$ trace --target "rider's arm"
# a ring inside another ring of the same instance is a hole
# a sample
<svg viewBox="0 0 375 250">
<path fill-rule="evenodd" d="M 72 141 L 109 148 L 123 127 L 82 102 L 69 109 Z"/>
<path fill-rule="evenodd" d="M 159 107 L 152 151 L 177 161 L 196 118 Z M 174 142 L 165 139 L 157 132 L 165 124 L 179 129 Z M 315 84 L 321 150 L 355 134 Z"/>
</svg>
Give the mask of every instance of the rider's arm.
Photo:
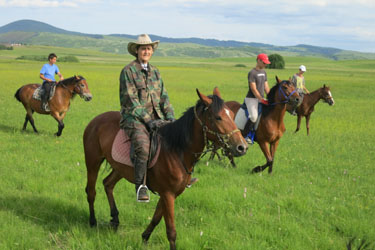
<svg viewBox="0 0 375 250">
<path fill-rule="evenodd" d="M 270 90 L 269 86 L 268 81 L 265 81 L 264 85 L 264 89 L 267 95 L 269 94 Z"/>
<path fill-rule="evenodd" d="M 44 81 L 52 82 L 51 81 L 51 79 L 49 79 L 45 77 L 44 78 L 44 74 L 40 73 L 40 78 Z"/>
<path fill-rule="evenodd" d="M 249 85 L 250 88 L 255 97 L 256 97 L 260 102 L 263 98 L 258 91 L 256 87 L 256 83 L 254 82 L 250 82 Z"/>
<path fill-rule="evenodd" d="M 64 78 L 60 72 L 57 72 L 58 77 L 59 75 L 60 81 L 64 80 Z"/>
</svg>

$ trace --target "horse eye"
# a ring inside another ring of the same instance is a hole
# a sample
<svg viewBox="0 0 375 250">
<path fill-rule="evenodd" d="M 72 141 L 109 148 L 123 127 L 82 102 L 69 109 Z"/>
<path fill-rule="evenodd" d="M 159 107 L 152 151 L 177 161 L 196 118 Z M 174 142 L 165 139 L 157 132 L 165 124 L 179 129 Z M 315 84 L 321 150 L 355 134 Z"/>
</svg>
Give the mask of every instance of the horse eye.
<svg viewBox="0 0 375 250">
<path fill-rule="evenodd" d="M 81 87 L 84 88 L 84 84 L 80 84 Z"/>
<path fill-rule="evenodd" d="M 222 119 L 220 116 L 216 116 L 215 118 L 216 120 L 221 121 Z"/>
</svg>

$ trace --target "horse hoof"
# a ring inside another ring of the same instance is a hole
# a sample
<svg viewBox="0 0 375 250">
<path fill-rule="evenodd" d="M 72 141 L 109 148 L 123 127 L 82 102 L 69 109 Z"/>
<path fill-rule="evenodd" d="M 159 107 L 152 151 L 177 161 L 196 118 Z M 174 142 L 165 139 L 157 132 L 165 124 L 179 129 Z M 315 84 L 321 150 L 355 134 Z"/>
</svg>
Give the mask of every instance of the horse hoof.
<svg viewBox="0 0 375 250">
<path fill-rule="evenodd" d="M 96 219 L 92 220 L 90 218 L 90 222 L 89 223 L 91 228 L 94 227 L 98 226 L 97 225 L 97 223 Z"/>
<path fill-rule="evenodd" d="M 115 231 L 117 231 L 119 224 L 119 222 L 117 221 L 111 220 L 110 223 L 110 227 Z"/>
<path fill-rule="evenodd" d="M 257 173 L 261 172 L 261 170 L 260 166 L 253 168 L 251 173 L 254 174 L 252 173 Z"/>
</svg>

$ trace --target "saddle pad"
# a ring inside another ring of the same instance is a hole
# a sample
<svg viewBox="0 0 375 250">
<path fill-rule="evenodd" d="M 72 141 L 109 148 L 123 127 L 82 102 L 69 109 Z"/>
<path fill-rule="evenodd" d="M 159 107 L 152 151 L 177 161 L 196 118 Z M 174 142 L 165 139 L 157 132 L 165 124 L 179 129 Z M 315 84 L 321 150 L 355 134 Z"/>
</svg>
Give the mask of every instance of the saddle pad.
<svg viewBox="0 0 375 250">
<path fill-rule="evenodd" d="M 35 90 L 32 97 L 34 98 L 32 99 L 39 100 L 40 102 L 41 98 L 41 90 L 42 86 L 41 86 L 36 89 Z M 55 92 L 56 86 L 55 84 L 52 88 L 51 86 L 50 96 L 49 99 L 50 101 L 53 97 Z"/>
<path fill-rule="evenodd" d="M 123 129 L 120 129 L 117 134 L 113 143 L 112 148 L 112 152 L 111 150 L 112 157 L 115 161 L 128 166 L 134 167 L 134 166 L 130 158 L 131 143 L 130 139 Z M 158 146 L 157 150 L 153 159 L 148 167 L 149 168 L 153 167 L 156 163 L 160 152 L 160 146 Z"/>
<path fill-rule="evenodd" d="M 241 130 L 243 130 L 245 127 L 248 120 L 248 114 L 247 109 L 245 109 L 241 106 L 237 112 L 235 116 L 235 123 L 237 127 Z M 262 105 L 264 104 L 259 104 L 258 107 L 258 117 L 256 122 L 255 123 L 254 129 L 257 130 L 262 114 Z"/>
</svg>

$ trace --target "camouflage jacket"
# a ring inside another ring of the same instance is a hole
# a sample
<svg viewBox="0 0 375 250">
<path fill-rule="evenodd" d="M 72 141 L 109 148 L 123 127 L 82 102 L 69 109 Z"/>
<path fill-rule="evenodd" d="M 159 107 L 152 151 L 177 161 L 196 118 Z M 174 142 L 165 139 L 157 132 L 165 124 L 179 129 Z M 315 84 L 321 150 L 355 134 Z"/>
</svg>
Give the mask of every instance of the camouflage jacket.
<svg viewBox="0 0 375 250">
<path fill-rule="evenodd" d="M 135 60 L 123 68 L 120 75 L 120 92 L 121 114 L 122 117 L 120 123 L 120 127 L 134 127 L 133 123 L 146 123 L 153 119 L 153 117 L 165 120 L 174 118 L 174 111 L 169 101 L 169 97 L 165 88 L 159 72 L 157 68 L 149 64 L 148 65 L 148 71 L 144 70 L 138 61 L 139 60 Z M 155 117 L 156 114 L 159 117 Z"/>
</svg>

